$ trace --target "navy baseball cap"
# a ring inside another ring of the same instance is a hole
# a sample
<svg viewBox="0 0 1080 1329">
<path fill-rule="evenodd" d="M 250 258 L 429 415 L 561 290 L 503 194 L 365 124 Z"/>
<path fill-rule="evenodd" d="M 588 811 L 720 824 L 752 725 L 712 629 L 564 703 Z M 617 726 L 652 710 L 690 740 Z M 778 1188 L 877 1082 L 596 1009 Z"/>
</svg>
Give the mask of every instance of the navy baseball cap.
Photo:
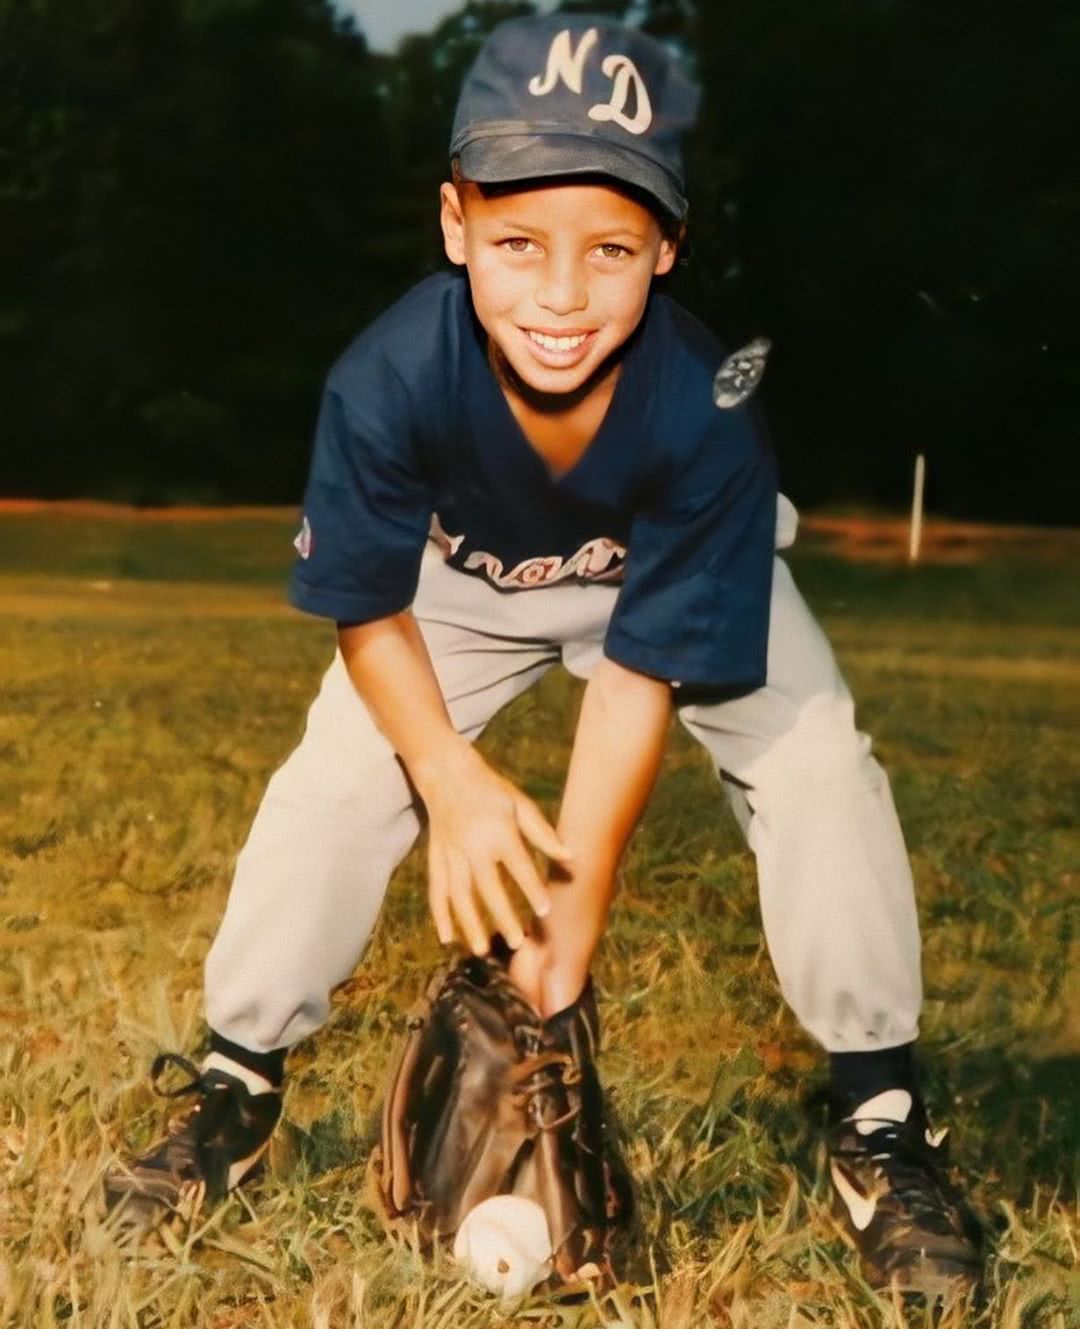
<svg viewBox="0 0 1080 1329">
<path fill-rule="evenodd" d="M 464 80 L 455 115 L 450 148 L 451 158 L 458 157 L 463 178 L 485 185 L 577 175 L 602 175 L 642 190 L 679 221 L 688 214 L 681 139 L 694 125 L 699 95 L 671 52 L 654 38 L 601 16 L 556 13 L 510 20 L 494 28 Z"/>
</svg>

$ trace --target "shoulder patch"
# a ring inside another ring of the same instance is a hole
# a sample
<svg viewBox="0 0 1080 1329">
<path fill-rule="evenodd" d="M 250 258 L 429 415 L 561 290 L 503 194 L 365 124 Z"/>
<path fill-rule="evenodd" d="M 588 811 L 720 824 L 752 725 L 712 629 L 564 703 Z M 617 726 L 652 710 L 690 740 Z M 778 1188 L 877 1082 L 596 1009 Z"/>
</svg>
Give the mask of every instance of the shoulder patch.
<svg viewBox="0 0 1080 1329">
<path fill-rule="evenodd" d="M 300 530 L 293 541 L 293 545 L 301 559 L 309 560 L 313 547 L 313 534 L 308 517 L 304 514 Z"/>
<path fill-rule="evenodd" d="M 751 396 L 764 374 L 767 356 L 771 348 L 771 340 L 761 337 L 753 340 L 744 347 L 727 357 L 716 374 L 713 384 L 713 397 L 715 405 L 722 409 L 730 409 L 741 404 Z"/>
</svg>

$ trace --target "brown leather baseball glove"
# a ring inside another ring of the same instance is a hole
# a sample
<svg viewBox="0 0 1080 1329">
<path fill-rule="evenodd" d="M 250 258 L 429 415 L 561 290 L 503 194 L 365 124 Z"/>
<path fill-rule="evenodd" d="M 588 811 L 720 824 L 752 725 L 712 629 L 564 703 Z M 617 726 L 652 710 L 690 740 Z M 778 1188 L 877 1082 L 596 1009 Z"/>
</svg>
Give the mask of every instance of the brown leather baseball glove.
<svg viewBox="0 0 1080 1329">
<path fill-rule="evenodd" d="M 546 1216 L 553 1249 L 553 1283 L 574 1285 L 593 1278 L 602 1286 L 612 1281 L 610 1254 L 613 1236 L 629 1222 L 632 1207 L 630 1181 L 611 1136 L 594 1059 L 600 1029 L 591 980 L 575 1005 L 544 1021 L 514 986 L 499 959 L 470 957 L 435 975 L 418 1010 L 414 1014 L 384 1102 L 381 1144 L 373 1155 L 371 1171 L 382 1216 L 390 1227 L 415 1224 L 425 1245 L 454 1235 L 469 1212 L 480 1202 L 501 1195 L 518 1195 L 537 1202 Z"/>
</svg>

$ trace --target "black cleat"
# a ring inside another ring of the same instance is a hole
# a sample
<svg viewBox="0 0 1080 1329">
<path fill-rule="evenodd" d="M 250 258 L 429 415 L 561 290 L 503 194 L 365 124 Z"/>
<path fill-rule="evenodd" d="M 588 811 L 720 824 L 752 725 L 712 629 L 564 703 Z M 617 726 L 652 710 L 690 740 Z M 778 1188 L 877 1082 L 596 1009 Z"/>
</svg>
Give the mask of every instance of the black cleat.
<svg viewBox="0 0 1080 1329">
<path fill-rule="evenodd" d="M 930 1132 L 922 1104 L 905 1090 L 890 1090 L 875 1097 L 838 1122 L 830 1131 L 829 1154 L 835 1209 L 860 1254 L 867 1282 L 876 1289 L 921 1295 L 932 1301 L 954 1299 L 977 1289 L 982 1269 L 982 1235 L 978 1224 L 957 1187 L 949 1181 L 945 1131 Z"/>
<path fill-rule="evenodd" d="M 192 1062 L 171 1052 L 156 1057 L 150 1075 L 155 1091 L 167 1097 L 195 1096 L 196 1101 L 188 1111 L 171 1123 L 167 1135 L 142 1155 L 110 1170 L 104 1180 L 107 1209 L 120 1211 L 124 1222 L 148 1226 L 193 1200 L 196 1206 L 216 1202 L 251 1174 L 264 1153 L 281 1112 L 281 1090 L 252 1094 L 242 1081 L 218 1069 L 200 1072 Z M 193 1077 L 175 1090 L 161 1090 L 157 1082 L 163 1070 L 172 1063 Z"/>
</svg>

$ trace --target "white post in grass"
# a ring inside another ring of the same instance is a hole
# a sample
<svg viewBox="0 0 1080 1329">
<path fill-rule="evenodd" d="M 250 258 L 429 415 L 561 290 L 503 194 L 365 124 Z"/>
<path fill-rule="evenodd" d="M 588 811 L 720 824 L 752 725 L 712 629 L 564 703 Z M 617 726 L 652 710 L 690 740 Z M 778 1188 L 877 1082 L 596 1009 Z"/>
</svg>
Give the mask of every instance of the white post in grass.
<svg viewBox="0 0 1080 1329">
<path fill-rule="evenodd" d="M 918 454 L 915 463 L 913 495 L 909 542 L 909 563 L 913 565 L 917 563 L 920 551 L 922 534 L 925 475 L 925 458 L 923 454 Z"/>
</svg>

